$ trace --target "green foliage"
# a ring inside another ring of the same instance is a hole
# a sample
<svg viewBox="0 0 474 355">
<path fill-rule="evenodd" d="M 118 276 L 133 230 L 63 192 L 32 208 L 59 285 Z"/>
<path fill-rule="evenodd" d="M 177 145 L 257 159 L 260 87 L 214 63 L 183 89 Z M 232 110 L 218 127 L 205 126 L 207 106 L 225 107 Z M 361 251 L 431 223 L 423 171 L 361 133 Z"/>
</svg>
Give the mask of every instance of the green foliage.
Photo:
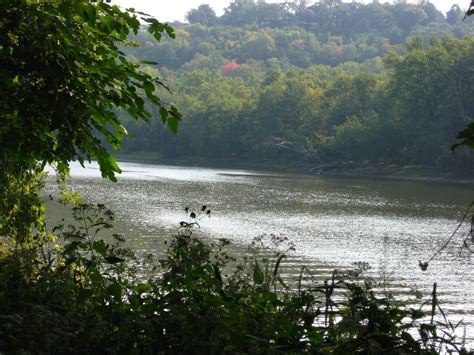
<svg viewBox="0 0 474 355">
<path fill-rule="evenodd" d="M 79 205 L 72 209 L 77 225 L 59 226 L 53 232 L 62 240 L 61 245 L 50 245 L 34 250 L 13 248 L 0 259 L 0 352 L 71 353 L 270 353 L 280 352 L 322 354 L 329 353 L 409 353 L 432 354 L 443 344 L 459 350 L 446 336 L 451 330 L 425 318 L 426 313 L 375 293 L 369 281 L 361 279 L 359 271 L 344 275 L 335 272 L 330 280 L 320 284 L 311 280 L 303 267 L 298 280 L 283 280 L 286 250 L 277 253 L 271 259 L 260 259 L 251 253 L 244 261 L 238 261 L 228 255 L 225 249 L 229 242 L 207 243 L 193 233 L 201 220 L 211 214 L 205 205 L 198 214 L 188 210 L 188 221 L 181 222 L 178 234 L 171 239 L 166 255 L 158 262 L 150 256 L 138 259 L 122 245 L 124 240 L 118 234 L 111 235 L 115 243 L 109 244 L 98 236 L 110 229 L 114 214 L 102 205 Z M 268 245 L 266 237 L 256 240 L 256 246 Z M 283 243 L 282 238 L 272 237 L 272 242 Z M 437 305 L 435 291 L 431 304 Z M 442 338 L 437 334 L 446 330 Z"/>
<path fill-rule="evenodd" d="M 459 146 L 464 145 L 465 145 L 473 149 L 474 149 L 474 123 L 470 123 L 472 124 L 469 124 L 467 128 L 466 128 L 460 132 L 457 138 L 463 141 L 460 142 L 460 143 L 453 145 L 453 150 Z"/>
<path fill-rule="evenodd" d="M 281 60 L 241 63 L 231 72 L 224 71 L 223 58 L 201 56 L 183 66 L 175 73 L 168 72 L 168 80 L 178 95 L 172 99 L 184 114 L 184 123 L 179 135 L 173 136 L 156 124 L 152 128 L 129 124 L 130 131 L 135 140 L 125 142 L 125 152 L 144 151 L 159 152 L 163 158 L 200 157 L 211 159 L 232 157 L 259 160 L 304 161 L 317 167 L 339 162 L 350 162 L 355 165 L 370 164 L 425 165 L 447 171 L 461 169 L 467 174 L 471 173 L 466 167 L 472 166 L 474 156 L 467 149 L 459 149 L 453 154 L 450 148 L 456 141 L 456 135 L 473 120 L 474 110 L 472 95 L 474 41 L 469 37 L 461 40 L 447 37 L 426 42 L 420 36 L 411 40 L 404 51 L 387 55 L 362 64 L 349 62 L 333 67 L 314 64 L 305 69 L 284 68 Z M 271 30 L 262 30 L 256 34 L 246 34 L 235 29 L 235 36 L 243 36 L 232 45 L 244 48 L 247 42 L 272 34 Z M 212 34 L 212 27 L 202 27 L 207 36 Z M 299 36 L 289 29 L 287 36 Z M 275 40 L 275 50 L 279 51 L 279 40 Z M 468 138 L 466 130 L 459 139 Z M 194 30 L 191 26 L 187 30 L 191 35 Z M 293 38 L 294 47 L 299 42 Z"/>
<path fill-rule="evenodd" d="M 145 104 L 145 100 L 158 107 L 161 119 L 172 131 L 176 131 L 180 115 L 174 107 L 169 107 L 157 96 L 156 89 L 167 89 L 163 82 L 141 70 L 141 64 L 132 61 L 124 53 L 122 47 L 134 44 L 127 39 L 131 32 L 137 34 L 140 28 L 140 19 L 147 24 L 147 31 L 159 41 L 164 32 L 174 38 L 174 29 L 147 16 L 130 11 L 122 11 L 116 6 L 103 1 L 73 1 L 53 2 L 20 0 L 3 2 L 0 11 L 0 94 L 2 98 L 0 105 L 1 126 L 0 130 L 1 162 L 20 162 L 31 167 L 40 162 L 44 164 L 58 162 L 58 170 L 63 171 L 72 160 L 97 159 L 104 177 L 115 180 L 115 173 L 120 173 L 120 168 L 98 138 L 99 133 L 115 149 L 120 148 L 121 140 L 128 133 L 116 116 L 116 108 L 120 108 L 136 120 L 150 121 L 152 116 Z"/>
<path fill-rule="evenodd" d="M 45 209 L 44 202 L 40 194 L 41 190 L 44 186 L 42 167 L 37 166 L 33 169 L 26 169 L 22 164 L 16 163 L 2 164 L 3 171 L 0 171 L 0 235 L 8 238 L 9 242 L 13 243 L 18 247 L 27 247 L 37 243 L 47 241 L 48 237 L 46 231 L 44 220 Z"/>
<path fill-rule="evenodd" d="M 148 74 L 142 64 L 155 64 L 151 62 L 135 62 L 124 53 L 124 47 L 138 45 L 128 38 L 131 33 L 137 34 L 141 27 L 140 21 L 145 22 L 147 33 L 159 41 L 164 33 L 173 38 L 175 34 L 171 27 L 132 9 L 124 11 L 106 1 L 21 1 L 3 1 L 0 8 L 0 138 L 0 236 L 10 238 L 23 247 L 33 247 L 48 240 L 44 225 L 44 205 L 40 195 L 44 167 L 48 163 L 56 168 L 63 196 L 66 200 L 79 202 L 78 196 L 68 190 L 63 180 L 71 161 L 97 160 L 103 177 L 113 180 L 120 169 L 115 159 L 106 148 L 120 149 L 121 143 L 127 132 L 118 116 L 118 112 L 125 113 L 135 121 L 152 122 L 152 117 L 158 117 L 172 132 L 176 132 L 181 116 L 175 107 L 161 100 L 162 93 L 169 91 L 165 84 L 155 76 Z M 152 114 L 150 104 L 157 109 Z"/>
<path fill-rule="evenodd" d="M 176 97 L 163 96 L 175 104 L 185 116 L 181 134 L 175 137 L 158 125 L 150 128 L 127 122 L 131 135 L 136 139 L 125 143 L 125 152 L 154 151 L 165 159 L 201 157 L 210 159 L 225 158 L 292 161 L 297 160 L 314 161 L 316 168 L 337 162 L 354 162 L 355 166 L 367 162 L 371 164 L 426 165 L 444 170 L 464 169 L 472 164 L 473 155 L 466 149 L 457 150 L 455 156 L 450 150 L 459 132 L 472 121 L 472 55 L 473 20 L 446 19 L 431 3 L 411 4 L 349 3 L 334 1 L 310 5 L 306 2 L 280 4 L 249 1 L 233 1 L 222 15 L 209 24 L 205 18 L 192 20 L 190 25 L 176 23 L 178 40 L 153 43 L 143 31 L 135 39 L 142 43 L 141 47 L 127 49 L 131 55 L 159 62 L 159 71 L 176 93 Z M 276 72 L 281 78 L 277 81 L 269 80 L 269 75 Z M 211 13 L 212 9 L 204 6 L 190 12 L 200 13 L 199 9 Z"/>
<path fill-rule="evenodd" d="M 365 5 L 361 2 L 345 3 L 341 1 L 331 1 L 319 2 L 309 6 L 306 1 L 282 4 L 268 4 L 264 2 L 259 2 L 240 0 L 234 0 L 226 9 L 225 14 L 218 19 L 220 23 L 227 26 L 237 26 L 254 25 L 276 27 L 284 27 L 290 25 L 295 25 L 309 28 L 318 33 L 330 33 L 338 35 L 351 35 L 369 32 L 377 32 L 386 33 L 397 26 L 407 33 L 414 27 L 418 25 L 426 25 L 431 23 L 444 21 L 443 15 L 431 4 L 422 3 L 418 6 L 405 3 L 398 3 L 394 5 L 377 3 L 372 3 Z"/>
<path fill-rule="evenodd" d="M 189 11 L 186 15 L 186 19 L 191 23 L 200 23 L 206 25 L 213 25 L 216 21 L 217 17 L 215 12 L 209 5 L 205 4 L 201 5 L 196 9 L 193 9 Z"/>
<path fill-rule="evenodd" d="M 109 228 L 113 214 L 103 206 L 81 205 L 73 209 L 73 216 L 80 226 L 56 227 L 54 233 L 63 240 L 62 246 L 54 245 L 43 245 L 35 249 L 13 249 L 0 260 L 0 297 L 2 304 L 0 315 L 1 320 L 0 333 L 0 348 L 2 352 L 17 352 L 21 351 L 46 353 L 57 352 L 81 353 L 86 352 L 111 352 L 123 346 L 133 350 L 133 343 L 128 342 L 132 338 L 124 335 L 134 333 L 134 323 L 141 319 L 132 319 L 132 309 L 123 302 L 124 290 L 127 289 L 129 298 L 143 292 L 128 285 L 136 272 L 132 266 L 125 268 L 124 259 L 130 257 L 130 252 L 117 245 L 110 245 L 96 238 L 98 231 Z M 117 235 L 113 235 L 117 242 L 124 241 Z"/>
<path fill-rule="evenodd" d="M 178 37 L 183 39 L 175 41 L 164 41 L 159 44 L 152 43 L 143 32 L 138 37 L 145 45 L 146 49 L 132 50 L 134 54 L 139 53 L 148 59 L 158 61 L 160 65 L 173 70 L 180 69 L 198 55 L 210 56 L 218 54 L 228 60 L 236 59 L 242 64 L 252 60 L 261 60 L 265 62 L 277 57 L 280 61 L 289 60 L 295 67 L 306 68 L 314 64 L 336 65 L 348 61 L 362 62 L 371 58 L 384 55 L 390 51 L 402 49 L 409 39 L 415 36 L 422 36 L 426 41 L 448 35 L 460 38 L 474 34 L 471 20 L 462 21 L 462 13 L 459 7 L 447 13 L 447 19 L 430 2 L 424 2 L 419 5 L 403 3 L 392 4 L 345 2 L 309 4 L 305 2 L 280 4 L 250 1 L 232 1 L 221 17 L 215 17 L 214 11 L 207 5 L 202 5 L 188 12 L 188 20 L 191 25 L 176 23 Z M 256 46 L 258 36 L 264 48 Z M 262 41 L 262 35 L 268 38 Z M 246 45 L 247 39 L 253 39 Z"/>
</svg>

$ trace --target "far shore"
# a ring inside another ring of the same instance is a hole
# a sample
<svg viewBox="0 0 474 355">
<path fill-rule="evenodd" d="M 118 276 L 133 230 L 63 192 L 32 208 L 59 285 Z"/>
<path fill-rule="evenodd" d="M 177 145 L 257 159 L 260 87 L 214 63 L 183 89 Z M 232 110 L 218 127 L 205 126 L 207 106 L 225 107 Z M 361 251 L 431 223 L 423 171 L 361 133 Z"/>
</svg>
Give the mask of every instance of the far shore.
<svg viewBox="0 0 474 355">
<path fill-rule="evenodd" d="M 246 160 L 234 158 L 226 159 L 214 159 L 194 158 L 164 159 L 159 157 L 156 153 L 149 152 L 129 153 L 131 154 L 113 152 L 119 161 L 158 164 L 180 166 L 193 166 L 213 168 L 235 169 L 239 169 L 274 172 L 294 173 L 325 176 L 384 179 L 428 182 L 454 184 L 474 185 L 474 170 L 470 174 L 459 171 L 443 171 L 434 167 L 424 166 L 404 166 L 376 164 L 362 166 L 351 162 L 347 163 L 333 164 L 319 164 L 299 161 L 295 162 L 264 160 L 260 161 L 252 160 Z"/>
</svg>

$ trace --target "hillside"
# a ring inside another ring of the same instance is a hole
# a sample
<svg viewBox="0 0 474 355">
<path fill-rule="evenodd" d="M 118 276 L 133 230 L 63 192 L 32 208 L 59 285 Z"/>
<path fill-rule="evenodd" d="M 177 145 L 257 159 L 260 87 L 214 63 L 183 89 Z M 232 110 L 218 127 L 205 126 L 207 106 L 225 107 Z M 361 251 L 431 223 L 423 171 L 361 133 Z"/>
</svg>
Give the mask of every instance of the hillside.
<svg viewBox="0 0 474 355">
<path fill-rule="evenodd" d="M 142 31 L 134 39 L 142 46 L 126 48 L 131 56 L 159 63 L 146 69 L 164 80 L 174 93 L 162 95 L 180 109 L 184 117 L 179 134 L 174 136 L 155 123 L 152 127 L 128 124 L 134 139 L 125 144 L 125 152 L 154 152 L 160 157 L 170 159 L 183 157 L 216 158 L 231 158 L 244 160 L 311 161 L 314 165 L 346 161 L 356 165 L 378 164 L 423 165 L 448 170 L 473 166 L 472 153 L 459 149 L 454 156 L 450 148 L 456 141 L 457 134 L 472 120 L 474 109 L 472 101 L 473 91 L 474 26 L 471 19 L 462 22 L 463 12 L 455 5 L 445 16 L 428 2 L 416 6 L 408 4 L 344 3 L 334 1 L 307 6 L 303 0 L 294 4 L 271 4 L 249 1 L 234 1 L 220 18 L 206 4 L 189 11 L 187 17 L 190 24 L 175 23 L 176 39 L 168 39 L 156 44 Z"/>
</svg>

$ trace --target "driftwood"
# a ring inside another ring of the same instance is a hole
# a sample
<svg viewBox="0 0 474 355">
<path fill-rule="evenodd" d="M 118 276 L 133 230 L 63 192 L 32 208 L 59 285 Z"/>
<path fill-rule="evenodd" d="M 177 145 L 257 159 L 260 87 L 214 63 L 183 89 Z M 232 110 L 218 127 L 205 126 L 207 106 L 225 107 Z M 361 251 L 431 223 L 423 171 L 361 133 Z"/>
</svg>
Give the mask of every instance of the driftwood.
<svg viewBox="0 0 474 355">
<path fill-rule="evenodd" d="M 308 169 L 307 168 L 307 172 L 318 172 L 327 168 L 332 168 L 344 162 L 342 160 L 338 160 L 338 161 L 328 163 L 315 166 Z"/>
<path fill-rule="evenodd" d="M 269 145 L 275 147 L 279 149 L 283 149 L 291 151 L 303 155 L 306 160 L 320 163 L 321 164 L 306 169 L 307 172 L 319 172 L 325 169 L 334 167 L 344 162 L 340 160 L 328 162 L 323 160 L 320 156 L 317 151 L 309 150 L 302 144 L 298 144 L 280 137 L 276 137 L 272 136 L 267 139 L 264 144 Z"/>
<path fill-rule="evenodd" d="M 307 160 L 315 161 L 325 163 L 320 157 L 317 151 L 308 150 L 303 144 L 299 144 L 285 139 L 280 137 L 276 137 L 272 136 L 272 137 L 267 138 L 264 144 L 272 146 L 281 149 L 289 150 L 290 151 L 301 154 Z"/>
</svg>

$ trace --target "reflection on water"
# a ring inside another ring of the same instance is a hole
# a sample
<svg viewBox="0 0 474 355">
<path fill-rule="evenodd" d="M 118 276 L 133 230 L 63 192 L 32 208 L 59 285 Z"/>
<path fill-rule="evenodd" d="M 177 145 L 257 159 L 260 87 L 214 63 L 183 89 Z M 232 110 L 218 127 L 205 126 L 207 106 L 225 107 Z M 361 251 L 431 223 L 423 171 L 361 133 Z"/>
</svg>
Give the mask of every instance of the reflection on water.
<svg viewBox="0 0 474 355">
<path fill-rule="evenodd" d="M 95 164 L 85 169 L 78 166 L 72 168 L 72 184 L 88 201 L 104 203 L 115 211 L 124 234 L 141 248 L 151 250 L 162 248 L 164 238 L 175 232 L 177 223 L 184 218 L 184 207 L 198 208 L 204 203 L 212 208 L 212 217 L 201 224 L 203 233 L 211 238 L 227 237 L 237 245 L 246 245 L 255 237 L 264 233 L 283 234 L 296 244 L 296 254 L 288 263 L 308 263 L 329 270 L 333 268 L 346 268 L 359 261 L 368 262 L 374 273 L 382 273 L 395 282 L 394 287 L 403 295 L 413 288 L 429 293 L 434 282 L 438 283 L 439 297 L 454 322 L 463 318 L 468 324 L 474 324 L 474 315 L 472 295 L 474 284 L 474 261 L 472 256 L 459 253 L 463 236 L 469 233 L 470 225 L 462 226 L 459 236 L 430 266 L 426 273 L 418 268 L 418 260 L 426 260 L 444 243 L 456 226 L 473 197 L 471 187 L 416 182 L 367 179 L 326 177 L 297 174 L 265 173 L 244 171 L 162 166 L 131 163 L 122 163 L 123 173 L 117 184 L 99 179 L 100 173 Z M 49 218 L 52 223 L 59 223 L 51 205 Z M 55 192 L 54 184 L 49 184 L 46 193 Z M 474 338 L 472 325 L 467 336 Z"/>
</svg>

